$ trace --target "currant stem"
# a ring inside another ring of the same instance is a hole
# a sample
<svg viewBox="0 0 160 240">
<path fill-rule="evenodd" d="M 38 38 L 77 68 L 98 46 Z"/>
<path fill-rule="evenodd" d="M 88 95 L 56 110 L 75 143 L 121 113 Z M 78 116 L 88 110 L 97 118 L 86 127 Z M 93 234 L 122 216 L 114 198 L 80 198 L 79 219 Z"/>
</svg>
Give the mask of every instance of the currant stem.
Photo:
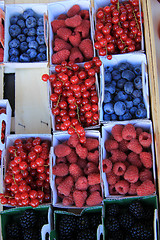
<svg viewBox="0 0 160 240">
<path fill-rule="evenodd" d="M 61 95 L 61 93 L 58 98 L 57 104 L 56 105 L 54 109 L 56 109 L 57 108 L 60 101 Z"/>
</svg>

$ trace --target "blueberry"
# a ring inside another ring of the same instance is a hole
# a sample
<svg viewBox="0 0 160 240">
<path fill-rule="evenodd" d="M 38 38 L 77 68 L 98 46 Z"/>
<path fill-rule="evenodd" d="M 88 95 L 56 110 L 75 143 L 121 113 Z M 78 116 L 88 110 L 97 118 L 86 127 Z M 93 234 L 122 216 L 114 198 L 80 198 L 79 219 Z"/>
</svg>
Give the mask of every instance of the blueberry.
<svg viewBox="0 0 160 240">
<path fill-rule="evenodd" d="M 19 19 L 17 15 L 13 16 L 10 18 L 10 24 L 13 25 L 17 23 L 18 19 Z"/>
<path fill-rule="evenodd" d="M 134 84 L 136 89 L 142 89 L 142 80 L 141 76 L 139 76 L 134 79 Z"/>
<path fill-rule="evenodd" d="M 43 26 L 44 25 L 44 21 L 43 17 L 40 17 L 37 21 L 37 25 L 39 26 Z"/>
<path fill-rule="evenodd" d="M 129 109 L 133 107 L 133 101 L 125 101 L 125 102 L 127 109 Z"/>
<path fill-rule="evenodd" d="M 130 108 L 130 112 L 132 116 L 134 115 L 137 109 L 137 107 L 133 106 L 134 107 Z"/>
<path fill-rule="evenodd" d="M 133 92 L 134 88 L 134 86 L 132 82 L 126 82 L 124 85 L 124 90 L 127 94 L 131 94 Z"/>
<path fill-rule="evenodd" d="M 45 42 L 44 35 L 38 35 L 36 39 L 39 45 L 45 44 Z"/>
<path fill-rule="evenodd" d="M 28 43 L 35 40 L 35 36 L 29 36 L 26 38 L 26 42 L 28 42 Z"/>
<path fill-rule="evenodd" d="M 121 116 L 123 115 L 119 116 L 119 121 L 122 121 L 123 120 L 123 116 Z"/>
<path fill-rule="evenodd" d="M 46 54 L 42 53 L 39 53 L 37 56 L 36 61 L 45 61 L 47 59 Z"/>
<path fill-rule="evenodd" d="M 18 56 L 12 55 L 11 57 L 10 55 L 9 61 L 12 62 L 19 62 L 19 60 Z"/>
<path fill-rule="evenodd" d="M 142 108 L 138 108 L 135 113 L 135 116 L 138 118 L 146 118 L 147 117 L 147 113 L 146 109 Z"/>
<path fill-rule="evenodd" d="M 122 78 L 118 80 L 117 83 L 117 87 L 121 89 L 123 88 L 125 83 L 126 83 L 126 80 Z"/>
<path fill-rule="evenodd" d="M 138 108 L 145 108 L 144 102 L 143 104 L 142 102 L 138 104 Z"/>
<path fill-rule="evenodd" d="M 117 95 L 119 100 L 125 101 L 128 97 L 128 94 L 127 93 L 123 91 L 119 91 Z"/>
<path fill-rule="evenodd" d="M 29 28 L 27 35 L 30 36 L 35 36 L 36 34 L 36 29 L 34 28 Z"/>
<path fill-rule="evenodd" d="M 108 114 L 113 114 L 114 112 L 114 108 L 112 103 L 108 103 L 104 104 L 104 112 Z"/>
<path fill-rule="evenodd" d="M 20 45 L 20 41 L 17 39 L 12 39 L 9 43 L 9 48 L 18 48 Z"/>
<path fill-rule="evenodd" d="M 37 51 L 35 49 L 31 48 L 27 50 L 27 54 L 29 55 L 30 59 L 34 59 L 37 55 Z"/>
<path fill-rule="evenodd" d="M 106 72 L 112 72 L 113 71 L 113 67 L 111 66 L 106 66 L 105 69 Z"/>
<path fill-rule="evenodd" d="M 28 33 L 28 28 L 23 28 L 22 31 L 23 34 L 27 35 Z"/>
<path fill-rule="evenodd" d="M 37 29 L 37 35 L 44 35 L 44 27 L 42 26 L 38 26 Z"/>
<path fill-rule="evenodd" d="M 46 51 L 46 45 L 40 45 L 38 48 L 38 52 L 45 53 Z"/>
<path fill-rule="evenodd" d="M 25 28 L 25 23 L 23 19 L 19 19 L 17 22 L 17 26 L 18 24 L 21 28 Z"/>
<path fill-rule="evenodd" d="M 122 62 L 118 65 L 119 71 L 123 71 L 129 68 L 130 66 L 131 65 L 127 62 Z"/>
<path fill-rule="evenodd" d="M 128 120 L 132 119 L 132 115 L 131 114 L 127 112 L 127 114 L 126 112 L 123 116 L 123 120 Z"/>
<path fill-rule="evenodd" d="M 16 48 L 10 48 L 9 51 L 9 56 L 13 56 L 11 55 L 18 56 L 19 54 L 19 50 Z"/>
<path fill-rule="evenodd" d="M 117 87 L 116 86 L 116 81 L 112 80 L 112 82 L 111 82 L 113 86 Z"/>
<path fill-rule="evenodd" d="M 142 75 L 141 66 L 139 65 L 140 66 L 135 66 L 134 69 L 134 73 L 138 76 Z"/>
<path fill-rule="evenodd" d="M 9 32 L 10 36 L 14 38 L 18 36 L 21 32 L 21 29 L 18 25 L 14 24 L 15 25 L 11 25 L 9 28 Z"/>
<path fill-rule="evenodd" d="M 34 28 L 36 25 L 36 18 L 34 17 L 28 17 L 26 20 L 26 27 L 29 28 Z"/>
<path fill-rule="evenodd" d="M 105 83 L 105 90 L 110 92 L 111 94 L 115 93 L 116 87 L 115 89 L 115 85 L 111 83 L 107 83 L 106 85 Z"/>
<path fill-rule="evenodd" d="M 30 62 L 30 58 L 28 54 L 24 53 L 20 55 L 20 62 Z"/>
<path fill-rule="evenodd" d="M 132 93 L 135 98 L 139 98 L 143 95 L 142 94 L 141 90 L 134 90 L 133 93 Z"/>
<path fill-rule="evenodd" d="M 110 72 L 106 72 L 104 76 L 106 82 L 111 82 L 112 78 L 112 76 Z"/>
<path fill-rule="evenodd" d="M 117 81 L 118 80 L 121 78 L 121 73 L 117 70 L 113 70 L 111 74 L 112 74 L 112 79 Z"/>
<path fill-rule="evenodd" d="M 116 95 L 115 94 L 114 99 L 115 102 L 119 101 L 119 99 L 118 95 Z"/>
<path fill-rule="evenodd" d="M 132 81 L 135 77 L 135 75 L 133 71 L 129 70 L 124 70 L 122 73 L 122 78 L 124 78 L 128 80 L 128 81 Z"/>
<path fill-rule="evenodd" d="M 112 100 L 112 96 L 110 92 L 106 91 L 105 92 L 104 99 L 104 103 L 107 103 L 111 101 Z"/>
<path fill-rule="evenodd" d="M 27 41 L 26 40 L 26 36 L 23 34 L 19 34 L 17 37 L 17 39 L 21 42 Z"/>
<path fill-rule="evenodd" d="M 124 102 L 120 101 L 119 101 L 115 103 L 114 106 L 114 110 L 116 114 L 120 116 L 125 114 L 126 110 L 126 106 Z"/>
<path fill-rule="evenodd" d="M 38 44 L 37 41 L 31 41 L 28 43 L 28 47 L 31 48 L 37 49 L 38 48 Z"/>
<path fill-rule="evenodd" d="M 133 99 L 133 104 L 134 106 L 138 106 L 138 105 L 141 101 L 141 99 L 137 97 L 138 98 Z"/>
<path fill-rule="evenodd" d="M 111 120 L 111 116 L 108 114 L 104 114 L 104 120 L 106 121 L 110 121 Z"/>
<path fill-rule="evenodd" d="M 23 42 L 20 44 L 20 48 L 21 52 L 26 52 L 28 48 L 28 46 L 27 42 Z"/>
<path fill-rule="evenodd" d="M 115 114 L 111 114 L 111 120 L 115 121 L 116 119 L 117 121 L 117 115 Z"/>
<path fill-rule="evenodd" d="M 23 15 L 24 19 L 27 19 L 28 17 L 32 17 L 36 14 L 35 13 L 32 9 L 27 9 L 23 12 Z"/>
</svg>

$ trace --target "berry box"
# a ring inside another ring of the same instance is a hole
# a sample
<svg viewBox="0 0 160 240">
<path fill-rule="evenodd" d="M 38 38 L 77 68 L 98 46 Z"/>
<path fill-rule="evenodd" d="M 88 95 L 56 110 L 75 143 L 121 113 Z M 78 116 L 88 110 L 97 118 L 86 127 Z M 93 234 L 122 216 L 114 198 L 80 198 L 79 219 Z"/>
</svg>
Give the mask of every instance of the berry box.
<svg viewBox="0 0 160 240">
<path fill-rule="evenodd" d="M 2 0 L 0 3 L 0 14 L 1 12 L 0 17 L 1 15 L 0 20 L 0 30 L 1 28 L 0 34 L 1 32 L 0 41 L 0 65 L 3 65 L 4 51 L 4 24 L 5 18 L 4 7 L 4 3 Z"/>
<path fill-rule="evenodd" d="M 24 234 L 32 236 L 33 232 L 33 227 L 34 225 L 34 230 L 36 234 L 36 235 L 44 237 L 43 236 L 43 227 L 45 227 L 44 223 L 45 224 L 51 223 L 50 222 L 50 218 L 49 220 L 48 214 L 50 210 L 50 206 L 40 206 L 34 209 L 30 207 L 13 208 L 6 210 L 5 210 L 0 213 L 1 217 L 1 228 L 2 236 L 4 240 L 8 240 L 10 236 L 16 236 L 16 239 L 25 239 L 21 236 Z M 32 214 L 31 220 L 32 219 L 32 226 L 30 226 L 29 231 L 24 228 L 24 224 L 26 223 L 27 226 L 28 222 L 29 218 L 24 218 L 24 214 L 26 210 L 33 211 L 36 217 L 36 221 L 33 222 L 34 218 Z M 22 216 L 24 220 L 25 219 L 25 223 L 23 219 L 23 221 L 22 220 Z M 23 223 L 23 227 L 21 224 Z M 20 231 L 23 230 L 24 232 Z M 36 238 L 39 239 L 41 238 Z"/>
<path fill-rule="evenodd" d="M 48 42 L 46 17 L 47 13 L 47 4 L 9 4 L 5 6 L 5 41 L 4 60 L 5 66 L 13 68 L 31 68 L 35 67 L 36 68 L 47 67 L 48 63 Z"/>
<path fill-rule="evenodd" d="M 49 41 L 50 57 L 50 65 L 58 64 L 65 60 L 69 59 L 70 60 L 79 62 L 83 62 L 91 60 L 91 56 L 93 57 L 94 53 L 93 46 L 93 32 L 92 27 L 93 29 L 92 19 L 90 10 L 91 8 L 90 1 L 86 0 L 80 1 L 75 1 L 72 0 L 68 1 L 64 1 L 48 4 L 49 31 L 49 35 L 50 37 Z M 70 9 L 75 5 L 79 5 L 78 10 L 77 7 L 72 12 L 72 10 L 68 13 L 69 8 Z M 67 21 L 74 21 L 73 24 L 68 23 L 64 20 L 68 17 Z M 90 53 L 86 53 L 87 48 L 92 50 Z M 58 24 L 60 23 L 60 26 L 57 25 L 57 21 L 61 21 Z M 89 20 L 90 22 L 90 30 L 89 27 Z M 72 18 L 73 16 L 73 20 L 68 18 Z M 88 42 L 86 44 L 86 38 Z M 83 43 L 81 45 L 81 39 Z M 61 51 L 65 51 L 62 54 Z M 61 26 L 63 29 L 59 28 Z M 57 52 L 55 56 L 56 50 Z M 81 38 L 82 33 L 82 40 Z"/>
<path fill-rule="evenodd" d="M 125 54 L 117 55 L 113 55 L 112 60 L 104 59 L 101 67 L 100 78 L 101 99 L 100 116 L 100 122 L 104 123 L 108 121 L 118 121 L 138 119 L 149 119 L 150 117 L 149 87 L 148 84 L 148 74 L 146 71 L 147 63 L 145 54 L 141 53 L 133 53 L 129 54 Z"/>
<path fill-rule="evenodd" d="M 104 232 L 103 239 L 117 239 L 116 235 L 117 236 L 121 236 L 125 236 L 124 239 L 136 239 L 139 235 L 139 239 L 152 239 L 159 240 L 159 231 L 158 208 L 158 203 L 157 196 L 146 196 L 148 197 L 134 198 L 111 199 L 104 200 L 103 231 Z"/>
<path fill-rule="evenodd" d="M 86 207 L 100 205 L 103 199 L 103 191 L 101 185 L 101 179 L 99 167 L 99 159 L 100 131 L 91 130 L 87 130 L 86 133 L 86 137 L 90 143 L 90 147 L 85 148 L 80 144 L 76 134 L 71 136 L 68 133 L 64 132 L 53 133 L 53 148 L 51 149 L 50 168 L 50 182 L 53 195 L 52 205 L 55 207 L 77 209 L 81 209 Z M 70 144 L 73 143 L 76 148 L 72 147 L 72 153 L 69 145 L 62 143 L 66 143 Z M 68 166 L 64 163 L 68 160 Z M 89 148 L 94 150 L 90 151 L 89 152 Z"/>
<path fill-rule="evenodd" d="M 105 198 L 116 197 L 116 198 L 122 196 L 127 198 L 133 196 L 142 196 L 151 195 L 156 193 L 156 168 L 154 146 L 152 123 L 150 120 L 131 120 L 133 121 L 115 122 L 109 123 L 102 126 L 101 152 L 103 169 L 102 176 L 104 187 L 104 192 Z"/>
</svg>

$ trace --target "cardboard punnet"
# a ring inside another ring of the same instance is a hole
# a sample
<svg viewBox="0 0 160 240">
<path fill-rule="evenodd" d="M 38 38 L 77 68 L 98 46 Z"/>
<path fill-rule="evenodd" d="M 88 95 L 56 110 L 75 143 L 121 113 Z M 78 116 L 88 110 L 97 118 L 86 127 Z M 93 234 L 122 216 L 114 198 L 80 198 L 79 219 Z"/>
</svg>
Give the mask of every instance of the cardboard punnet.
<svg viewBox="0 0 160 240">
<path fill-rule="evenodd" d="M 5 66 L 12 68 L 38 68 L 47 67 L 48 65 L 48 31 L 47 12 L 47 4 L 31 4 L 27 3 L 29 4 L 11 4 L 5 5 L 5 41 L 4 58 L 4 62 Z M 35 12 L 39 17 L 42 16 L 44 17 L 44 27 L 45 25 L 44 31 L 45 29 L 44 34 L 45 42 L 47 47 L 46 50 L 47 59 L 46 61 L 34 62 L 10 62 L 9 59 L 9 42 L 11 39 L 11 37 L 9 33 L 10 21 L 10 19 L 12 16 L 22 14 L 26 9 L 30 9 L 29 8 L 35 11 Z"/>
<path fill-rule="evenodd" d="M 147 119 L 150 119 L 150 111 L 149 92 L 149 86 L 147 68 L 147 63 L 146 56 L 144 53 L 140 53 L 136 52 L 129 54 L 113 55 L 112 60 L 108 60 L 107 58 L 103 59 L 103 63 L 101 67 L 100 68 L 100 91 L 101 89 L 100 96 L 101 101 L 100 104 L 100 122 L 104 124 L 106 121 L 104 120 L 104 116 L 103 105 L 105 94 L 105 81 L 107 81 L 106 77 L 105 76 L 105 68 L 108 67 L 115 67 L 119 64 L 123 62 L 125 62 L 130 63 L 133 67 L 137 66 L 141 66 L 142 76 L 142 88 L 143 100 L 147 113 Z"/>
<path fill-rule="evenodd" d="M 149 120 L 132 120 L 128 121 L 125 121 L 111 122 L 102 126 L 102 130 L 101 149 L 101 155 L 102 159 L 101 160 L 101 165 L 103 160 L 103 159 L 107 158 L 107 153 L 104 146 L 105 146 L 105 141 L 110 138 L 112 127 L 115 126 L 117 124 L 124 125 L 124 126 L 128 124 L 129 123 L 133 125 L 137 128 L 138 127 L 142 128 L 145 131 L 149 132 L 151 135 L 152 140 L 151 147 L 151 151 L 153 162 L 153 177 L 155 186 L 156 188 L 156 177 L 157 179 L 156 172 L 156 168 L 155 153 L 154 144 L 153 133 L 152 122 Z M 132 196 L 120 195 L 110 195 L 109 192 L 109 188 L 106 176 L 106 174 L 102 171 L 101 176 L 102 174 L 102 178 L 104 189 L 104 197 L 107 198 L 119 198 L 123 196 L 125 198 L 129 198 Z M 101 168 L 102 170 L 102 167 Z"/>
</svg>

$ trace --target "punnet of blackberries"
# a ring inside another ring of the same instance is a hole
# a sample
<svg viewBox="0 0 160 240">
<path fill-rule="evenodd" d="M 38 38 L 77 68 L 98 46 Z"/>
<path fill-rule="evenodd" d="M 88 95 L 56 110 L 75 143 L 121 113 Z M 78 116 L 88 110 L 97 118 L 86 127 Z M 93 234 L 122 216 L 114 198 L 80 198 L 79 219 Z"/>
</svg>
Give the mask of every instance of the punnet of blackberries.
<svg viewBox="0 0 160 240">
<path fill-rule="evenodd" d="M 105 239 L 108 240 L 153 240 L 154 238 L 153 220 L 154 216 L 154 209 L 152 205 L 147 204 L 140 200 L 133 200 L 132 202 L 127 205 L 118 205 L 117 203 L 113 203 L 109 204 L 106 206 L 105 215 Z"/>
<path fill-rule="evenodd" d="M 44 212 L 35 211 L 34 209 L 27 209 L 21 214 L 19 218 L 17 216 L 16 219 L 10 218 L 10 222 L 6 225 L 6 228 L 7 240 L 41 240 L 41 230 L 43 226 L 44 225 L 48 223 L 47 218 L 47 214 L 44 214 Z"/>
</svg>

